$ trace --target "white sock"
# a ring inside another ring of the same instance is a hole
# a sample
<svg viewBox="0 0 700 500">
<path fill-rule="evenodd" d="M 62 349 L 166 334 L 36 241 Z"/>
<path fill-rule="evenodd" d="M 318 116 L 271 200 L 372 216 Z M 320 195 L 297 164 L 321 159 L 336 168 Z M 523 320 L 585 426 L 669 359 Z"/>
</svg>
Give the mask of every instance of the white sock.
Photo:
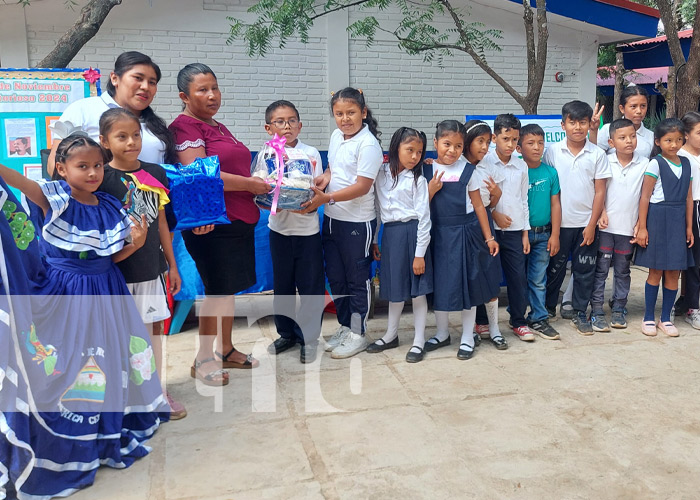
<svg viewBox="0 0 700 500">
<path fill-rule="evenodd" d="M 566 289 L 563 295 L 562 302 L 572 302 L 574 281 L 573 270 L 572 273 Z"/>
<path fill-rule="evenodd" d="M 461 338 L 460 344 L 465 344 L 473 349 L 475 344 L 474 335 L 473 331 L 476 315 L 476 306 L 471 308 L 462 310 L 462 320 L 463 332 Z"/>
<path fill-rule="evenodd" d="M 485 306 L 489 323 L 489 332 L 492 339 L 499 336 L 502 336 L 498 324 L 498 299 L 494 300 L 486 303 Z"/>
<path fill-rule="evenodd" d="M 389 302 L 388 313 L 388 324 L 386 334 L 380 339 L 387 343 L 393 341 L 397 336 L 400 317 L 404 307 L 404 301 L 399 302 Z"/>
<path fill-rule="evenodd" d="M 436 323 L 437 331 L 435 337 L 441 342 L 445 340 L 449 337 L 449 311 L 435 311 Z"/>
<path fill-rule="evenodd" d="M 412 306 L 414 318 L 415 332 L 413 346 L 415 346 L 423 348 L 425 341 L 425 327 L 427 319 L 427 300 L 425 295 L 412 298 Z"/>
</svg>

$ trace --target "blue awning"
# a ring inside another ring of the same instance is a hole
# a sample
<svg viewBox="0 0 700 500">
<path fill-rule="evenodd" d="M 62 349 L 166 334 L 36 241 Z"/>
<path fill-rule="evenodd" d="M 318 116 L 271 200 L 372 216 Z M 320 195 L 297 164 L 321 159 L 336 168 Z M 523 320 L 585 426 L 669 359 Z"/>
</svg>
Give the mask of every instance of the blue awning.
<svg viewBox="0 0 700 500">
<path fill-rule="evenodd" d="M 674 66 L 669 50 L 667 40 L 663 40 L 646 43 L 619 46 L 618 49 L 623 53 L 624 67 L 627 69 L 637 69 L 661 67 Z M 687 61 L 692 38 L 684 38 L 680 40 L 682 51 Z"/>
<path fill-rule="evenodd" d="M 658 15 L 653 14 L 655 10 L 647 7 L 624 0 L 547 0 L 546 5 L 548 12 L 582 22 L 626 34 L 640 36 L 651 37 L 656 35 L 659 20 Z M 533 9 L 536 5 L 535 0 L 529 0 Z M 509 0 L 513 2 L 522 4 L 522 0 Z"/>
</svg>

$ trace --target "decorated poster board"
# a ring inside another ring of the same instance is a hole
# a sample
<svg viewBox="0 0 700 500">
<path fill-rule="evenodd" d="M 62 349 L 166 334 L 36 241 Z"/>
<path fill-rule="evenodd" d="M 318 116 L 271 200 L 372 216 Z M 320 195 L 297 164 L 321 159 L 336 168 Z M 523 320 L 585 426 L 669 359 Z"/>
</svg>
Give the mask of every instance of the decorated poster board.
<svg viewBox="0 0 700 500">
<path fill-rule="evenodd" d="M 543 129 L 545 133 L 545 147 L 549 147 L 552 144 L 560 141 L 565 137 L 565 133 L 561 125 L 561 115 L 515 115 L 520 121 L 522 126 L 534 123 L 540 125 Z M 480 120 L 485 122 L 493 129 L 494 121 L 497 115 L 466 115 L 466 121 L 474 119 Z M 491 151 L 495 149 L 495 145 L 492 141 L 490 147 Z"/>
<path fill-rule="evenodd" d="M 49 125 L 60 117 L 69 104 L 83 98 L 100 95 L 100 72 L 95 69 L 14 69 L 0 68 L 0 163 L 13 168 L 31 179 L 41 179 L 42 172 L 41 149 L 50 149 L 52 141 Z"/>
</svg>

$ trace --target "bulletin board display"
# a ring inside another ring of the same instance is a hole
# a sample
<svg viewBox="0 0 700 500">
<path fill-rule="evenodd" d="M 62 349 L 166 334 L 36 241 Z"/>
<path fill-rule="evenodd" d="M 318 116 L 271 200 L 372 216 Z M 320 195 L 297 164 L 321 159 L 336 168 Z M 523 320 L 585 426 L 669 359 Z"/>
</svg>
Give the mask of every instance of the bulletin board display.
<svg viewBox="0 0 700 500">
<path fill-rule="evenodd" d="M 41 149 L 50 149 L 52 141 L 50 126 L 71 103 L 86 97 L 101 95 L 99 70 L 91 68 L 71 69 L 24 69 L 0 68 L 0 163 L 16 170 L 28 177 L 37 180 L 42 178 Z"/>
</svg>

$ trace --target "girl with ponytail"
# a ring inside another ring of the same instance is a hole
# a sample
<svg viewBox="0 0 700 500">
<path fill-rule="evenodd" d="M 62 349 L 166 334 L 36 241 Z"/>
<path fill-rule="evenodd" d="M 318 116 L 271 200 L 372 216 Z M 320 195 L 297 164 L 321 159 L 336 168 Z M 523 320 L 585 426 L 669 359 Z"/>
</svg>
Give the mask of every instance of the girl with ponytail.
<svg viewBox="0 0 700 500">
<path fill-rule="evenodd" d="M 367 106 L 362 90 L 349 87 L 333 93 L 330 103 L 332 113 L 338 128 L 332 133 L 328 153 L 329 166 L 323 174 L 315 179 L 314 197 L 304 211 L 308 213 L 325 204 L 322 235 L 326 273 L 334 299 L 340 326 L 328 342 L 327 350 L 332 350 L 331 358 L 347 358 L 365 350 L 369 344 L 364 337 L 370 298 L 370 270 L 372 256 L 370 252 L 376 226 L 374 181 L 383 162 L 383 153 L 378 140 L 380 135 L 376 120 Z"/>
</svg>

